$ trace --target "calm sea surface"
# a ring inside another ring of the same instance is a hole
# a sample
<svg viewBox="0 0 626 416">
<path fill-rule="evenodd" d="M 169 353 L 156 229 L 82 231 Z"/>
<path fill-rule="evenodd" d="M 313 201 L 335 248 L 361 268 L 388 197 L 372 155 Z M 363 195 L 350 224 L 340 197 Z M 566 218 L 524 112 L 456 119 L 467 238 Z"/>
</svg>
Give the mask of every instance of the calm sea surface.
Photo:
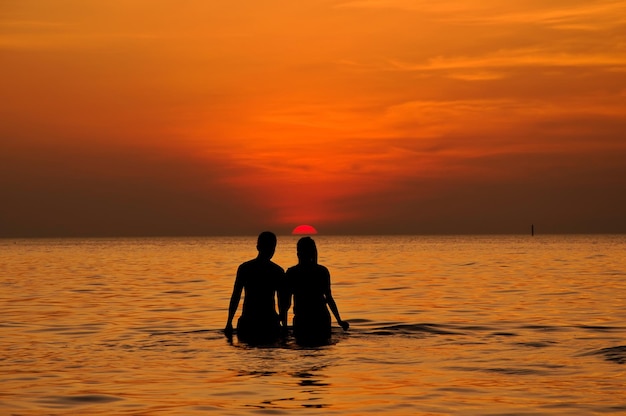
<svg viewBox="0 0 626 416">
<path fill-rule="evenodd" d="M 79 414 L 148 414 L 152 415 L 237 414 L 324 414 L 347 415 L 380 414 L 442 415 L 585 415 L 626 414 L 626 236 L 317 237 L 320 259 L 331 271 L 334 296 L 343 318 L 352 324 L 347 334 L 335 327 L 332 345 L 307 349 L 296 346 L 291 339 L 278 346 L 255 348 L 226 340 L 222 334 L 237 264 L 256 256 L 255 238 L 110 239 L 0 240 L 0 415 Z M 274 260 L 286 268 L 296 263 L 295 237 L 281 237 Z"/>
</svg>

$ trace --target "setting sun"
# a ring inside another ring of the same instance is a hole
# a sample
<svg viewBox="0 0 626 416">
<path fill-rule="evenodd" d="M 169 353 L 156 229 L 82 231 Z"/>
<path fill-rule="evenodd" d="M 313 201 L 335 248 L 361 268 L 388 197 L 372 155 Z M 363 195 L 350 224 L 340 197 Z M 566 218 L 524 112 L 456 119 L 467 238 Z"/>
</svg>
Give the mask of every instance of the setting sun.
<svg viewBox="0 0 626 416">
<path fill-rule="evenodd" d="M 312 226 L 310 225 L 300 225 L 295 228 L 292 232 L 293 235 L 310 235 L 317 234 L 317 230 Z"/>
</svg>

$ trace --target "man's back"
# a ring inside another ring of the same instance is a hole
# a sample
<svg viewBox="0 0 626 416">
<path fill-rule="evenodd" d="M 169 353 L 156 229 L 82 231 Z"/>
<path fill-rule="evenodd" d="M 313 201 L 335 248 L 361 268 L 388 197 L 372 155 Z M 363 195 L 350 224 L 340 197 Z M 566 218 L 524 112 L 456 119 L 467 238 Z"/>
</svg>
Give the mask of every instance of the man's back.
<svg viewBox="0 0 626 416">
<path fill-rule="evenodd" d="M 244 299 L 242 315 L 247 318 L 260 317 L 265 318 L 276 315 L 275 302 L 275 294 L 282 282 L 284 272 L 281 267 L 269 260 L 263 260 L 257 258 L 244 263 L 240 266 L 237 274 L 237 278 L 244 289 L 245 294 Z"/>
</svg>

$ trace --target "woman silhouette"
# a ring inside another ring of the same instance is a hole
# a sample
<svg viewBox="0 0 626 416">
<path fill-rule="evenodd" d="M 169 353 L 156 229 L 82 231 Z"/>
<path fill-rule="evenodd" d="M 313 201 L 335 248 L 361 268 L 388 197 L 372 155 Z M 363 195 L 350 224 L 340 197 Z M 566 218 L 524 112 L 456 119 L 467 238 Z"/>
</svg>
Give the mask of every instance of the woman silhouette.
<svg viewBox="0 0 626 416">
<path fill-rule="evenodd" d="M 297 247 L 298 264 L 288 269 L 286 273 L 286 282 L 285 287 L 281 294 L 280 311 L 283 327 L 287 328 L 287 314 L 291 304 L 291 299 L 293 295 L 294 311 L 293 327 L 296 340 L 299 344 L 314 345 L 319 345 L 328 343 L 331 333 L 331 320 L 327 304 L 339 324 L 346 331 L 349 327 L 348 322 L 341 320 L 337 306 L 331 292 L 330 274 L 327 268 L 317 263 L 317 250 L 314 240 L 309 237 L 305 237 L 298 240 Z"/>
</svg>

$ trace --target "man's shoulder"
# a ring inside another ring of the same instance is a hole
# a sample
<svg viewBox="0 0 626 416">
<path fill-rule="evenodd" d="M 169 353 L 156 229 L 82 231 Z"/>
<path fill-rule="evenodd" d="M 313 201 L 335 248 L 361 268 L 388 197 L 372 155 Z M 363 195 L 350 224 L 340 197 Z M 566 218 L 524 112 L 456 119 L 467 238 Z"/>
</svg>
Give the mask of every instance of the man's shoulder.
<svg viewBox="0 0 626 416">
<path fill-rule="evenodd" d="M 269 262 L 272 268 L 273 267 L 276 271 L 281 273 L 282 274 L 286 273 L 285 272 L 283 268 L 279 265 L 271 261 Z"/>
<path fill-rule="evenodd" d="M 251 260 L 250 260 L 243 263 L 239 266 L 239 270 L 243 271 L 248 270 L 254 270 L 265 269 L 269 268 L 278 273 L 284 273 L 284 269 L 277 264 L 271 261 L 263 261 L 256 258 Z"/>
<path fill-rule="evenodd" d="M 255 267 L 255 265 L 257 261 L 257 259 L 251 259 L 240 264 L 239 269 L 244 269 L 252 267 Z"/>
</svg>

